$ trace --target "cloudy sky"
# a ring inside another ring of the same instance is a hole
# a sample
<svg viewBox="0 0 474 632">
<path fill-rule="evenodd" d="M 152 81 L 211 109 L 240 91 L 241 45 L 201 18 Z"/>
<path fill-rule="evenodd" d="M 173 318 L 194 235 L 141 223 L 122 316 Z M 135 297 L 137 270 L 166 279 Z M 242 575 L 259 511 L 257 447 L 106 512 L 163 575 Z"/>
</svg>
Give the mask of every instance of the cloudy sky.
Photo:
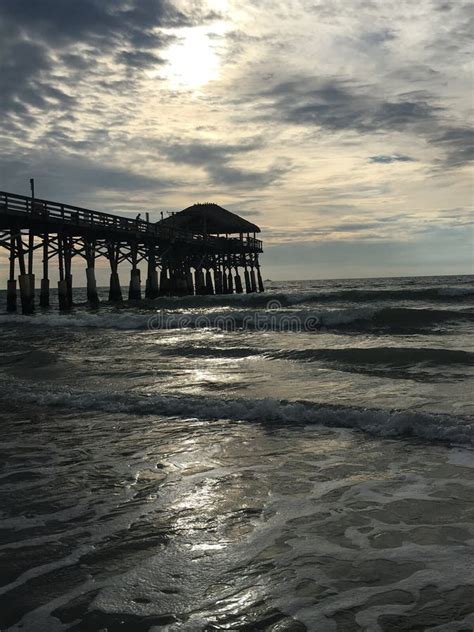
<svg viewBox="0 0 474 632">
<path fill-rule="evenodd" d="M 35 176 L 38 196 L 98 209 L 130 214 L 147 210 L 158 220 L 160 211 L 179 210 L 197 201 L 214 201 L 260 225 L 265 245 L 264 274 L 275 279 L 457 273 L 472 272 L 472 170 L 472 60 L 473 5 L 465 0 L 150 0 L 0 0 L 0 189 L 28 194 L 28 178 Z"/>
</svg>

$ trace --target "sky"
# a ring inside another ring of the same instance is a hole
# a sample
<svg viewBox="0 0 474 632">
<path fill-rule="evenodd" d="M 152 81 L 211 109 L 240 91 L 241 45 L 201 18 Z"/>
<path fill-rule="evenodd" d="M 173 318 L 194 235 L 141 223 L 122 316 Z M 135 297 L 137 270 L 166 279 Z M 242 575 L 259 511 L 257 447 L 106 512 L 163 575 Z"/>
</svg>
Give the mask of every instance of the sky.
<svg viewBox="0 0 474 632">
<path fill-rule="evenodd" d="M 473 95 L 472 46 L 474 4 L 461 0 L 116 0 L 0 0 L 0 190 L 29 194 L 29 177 L 35 177 L 36 196 L 131 216 L 147 211 L 158 221 L 161 211 L 178 211 L 196 202 L 213 201 L 261 226 L 265 250 L 262 261 L 264 276 L 276 279 L 334 278 L 473 273 L 472 173 L 473 143 L 472 117 Z M 0 260 L 0 277 L 6 278 L 5 252 Z"/>
</svg>

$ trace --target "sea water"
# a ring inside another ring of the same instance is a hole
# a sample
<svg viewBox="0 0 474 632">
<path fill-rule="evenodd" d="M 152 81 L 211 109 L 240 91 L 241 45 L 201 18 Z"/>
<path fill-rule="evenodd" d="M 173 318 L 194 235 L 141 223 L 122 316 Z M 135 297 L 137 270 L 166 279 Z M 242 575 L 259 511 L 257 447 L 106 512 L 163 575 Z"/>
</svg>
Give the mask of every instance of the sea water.
<svg viewBox="0 0 474 632">
<path fill-rule="evenodd" d="M 0 314 L 0 629 L 23 632 L 268 630 L 273 632 L 430 630 L 460 632 L 474 629 L 474 479 L 473 368 L 474 277 L 272 282 L 264 294 L 159 299 L 117 308 L 104 303 L 97 311 L 86 308 L 84 290 L 75 291 L 76 308 L 69 314 L 59 314 L 54 306 L 31 316 Z"/>
</svg>

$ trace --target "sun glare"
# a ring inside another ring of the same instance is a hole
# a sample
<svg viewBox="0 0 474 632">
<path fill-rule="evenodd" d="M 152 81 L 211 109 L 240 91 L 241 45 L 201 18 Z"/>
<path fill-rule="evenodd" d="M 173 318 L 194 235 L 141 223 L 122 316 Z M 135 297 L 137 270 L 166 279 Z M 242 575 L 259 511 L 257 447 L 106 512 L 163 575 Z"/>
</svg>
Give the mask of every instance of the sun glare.
<svg viewBox="0 0 474 632">
<path fill-rule="evenodd" d="M 166 61 L 166 65 L 161 71 L 160 75 L 169 81 L 174 88 L 194 89 L 202 86 L 218 76 L 219 64 L 219 58 L 207 31 L 197 28 L 192 28 L 183 33 L 179 40 L 171 45 L 162 55 Z"/>
</svg>

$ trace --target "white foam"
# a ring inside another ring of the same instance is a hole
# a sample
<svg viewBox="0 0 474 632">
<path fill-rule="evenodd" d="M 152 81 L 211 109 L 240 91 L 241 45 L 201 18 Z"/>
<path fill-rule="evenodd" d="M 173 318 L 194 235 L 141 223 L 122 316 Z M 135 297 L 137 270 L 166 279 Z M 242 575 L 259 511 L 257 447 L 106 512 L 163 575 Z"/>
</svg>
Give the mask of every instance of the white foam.
<svg viewBox="0 0 474 632">
<path fill-rule="evenodd" d="M 36 314 L 29 316 L 14 314 L 4 314 L 0 315 L 0 325 L 12 325 L 27 326 L 50 327 L 55 328 L 62 327 L 71 328 L 75 327 L 82 328 L 108 328 L 128 330 L 131 329 L 146 329 L 150 316 L 146 314 L 140 314 L 129 312 L 108 312 L 99 314 L 83 312 L 76 312 L 72 314 L 61 314 L 57 313 L 41 314 Z"/>
<path fill-rule="evenodd" d="M 149 314 L 125 311 L 115 312 L 97 313 L 78 312 L 71 314 L 35 314 L 31 316 L 4 314 L 0 316 L 0 325 L 8 324 L 21 326 L 97 328 L 130 330 L 163 329 L 173 329 L 189 327 L 200 327 L 221 328 L 229 330 L 242 328 L 262 331 L 272 330 L 309 331 L 322 326 L 334 326 L 372 318 L 377 310 L 370 308 L 315 311 L 311 310 L 267 310 L 263 311 L 227 310 L 200 312 L 176 312 L 162 311 Z"/>
<path fill-rule="evenodd" d="M 22 385 L 17 382 L 15 388 L 16 397 L 21 397 L 22 402 L 84 410 L 94 410 L 135 414 L 153 414 L 208 419 L 223 419 L 286 423 L 313 423 L 331 427 L 358 429 L 377 436 L 394 437 L 414 436 L 421 439 L 443 441 L 459 445 L 474 446 L 474 425 L 469 419 L 440 414 L 440 415 L 403 410 L 368 409 L 314 404 L 307 401 L 282 401 L 270 398 L 262 399 L 227 399 L 191 396 L 157 395 L 149 396 L 132 393 L 61 390 L 36 390 L 26 384 Z M 1 399 L 8 398 L 9 388 L 1 387 Z"/>
</svg>

